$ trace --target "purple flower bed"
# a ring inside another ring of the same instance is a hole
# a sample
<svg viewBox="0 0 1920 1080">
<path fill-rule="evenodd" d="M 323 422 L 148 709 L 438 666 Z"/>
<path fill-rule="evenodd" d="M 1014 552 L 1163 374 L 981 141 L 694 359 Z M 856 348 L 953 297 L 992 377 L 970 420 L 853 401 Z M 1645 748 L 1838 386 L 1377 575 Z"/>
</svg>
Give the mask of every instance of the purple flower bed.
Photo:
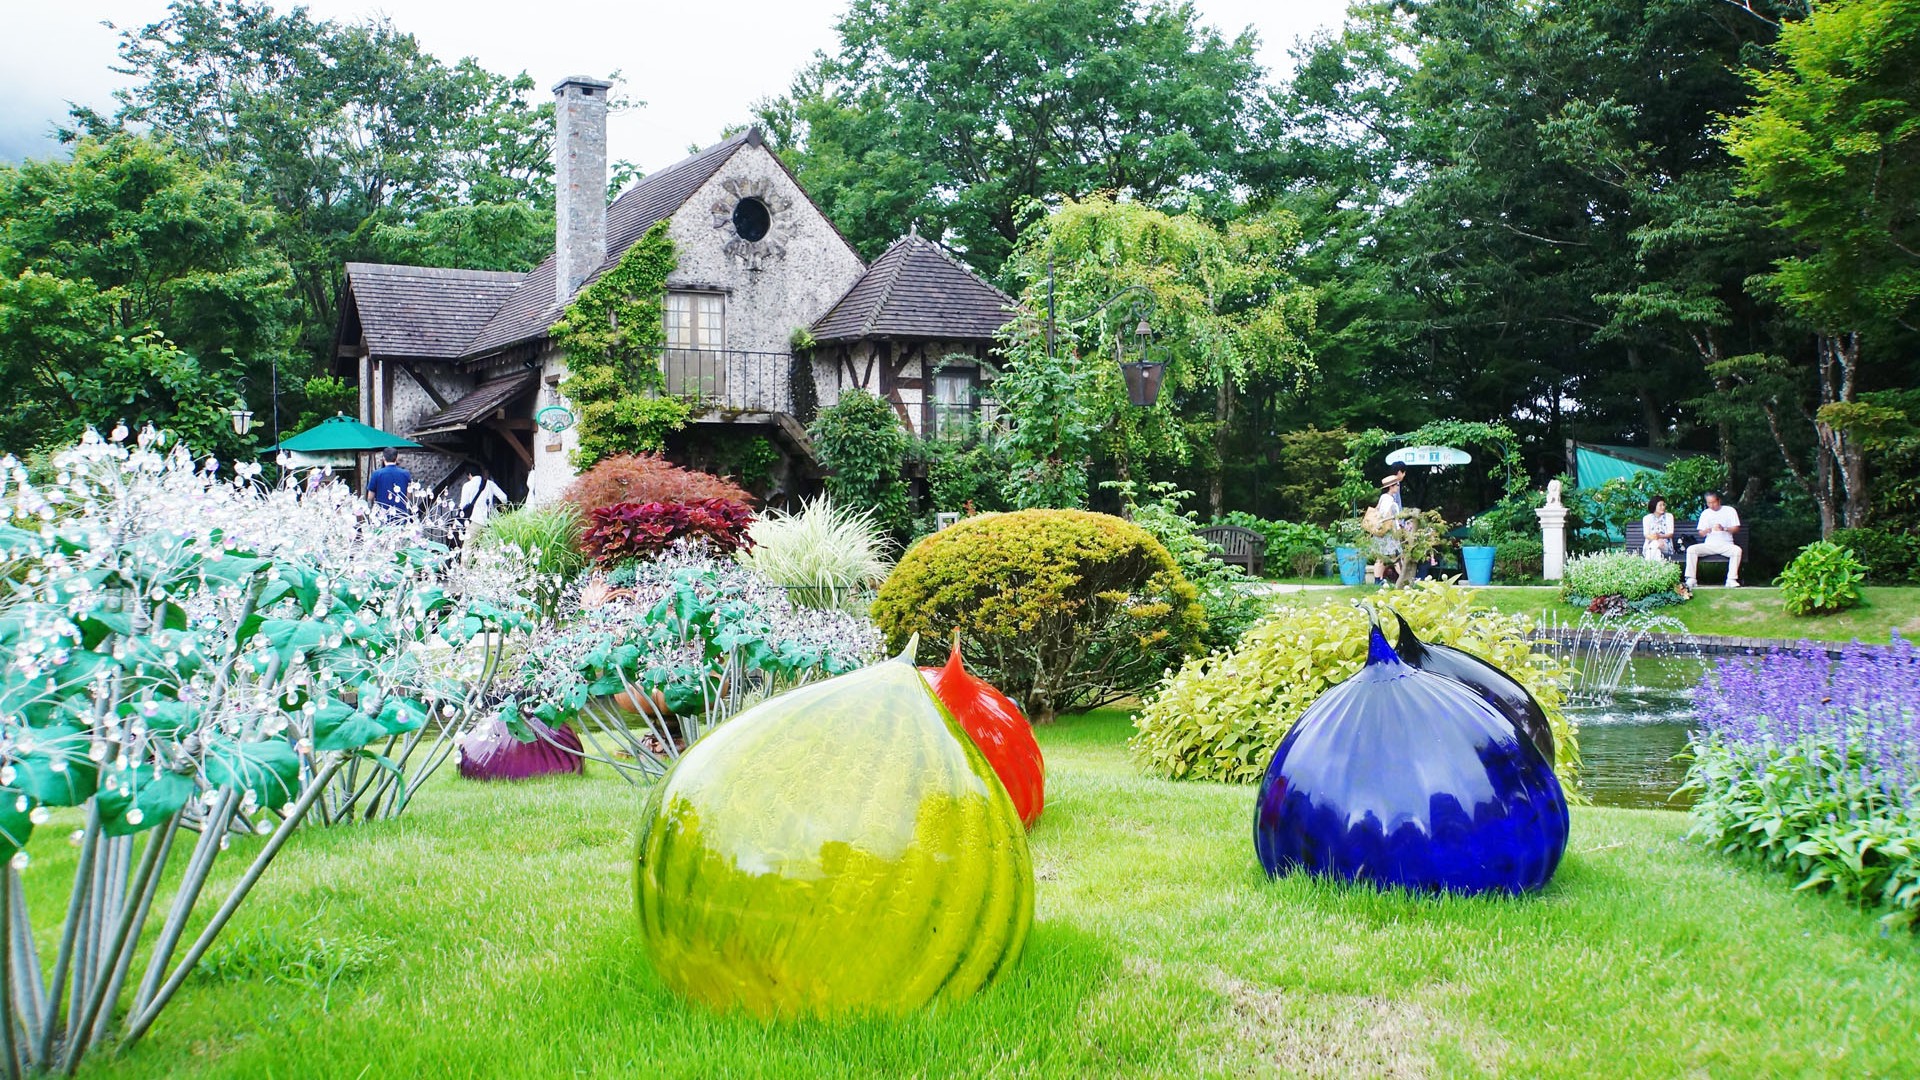
<svg viewBox="0 0 1920 1080">
<path fill-rule="evenodd" d="M 1864 906 L 1886 906 L 1889 926 L 1920 924 L 1920 650 L 1896 635 L 1890 646 L 1849 645 L 1837 655 L 1805 642 L 1796 650 L 1721 661 L 1695 692 L 1701 727 L 1692 740 L 1688 787 L 1697 794 L 1695 834 L 1730 852 L 1741 852 L 1798 875 L 1802 889 L 1831 889 Z"/>
</svg>

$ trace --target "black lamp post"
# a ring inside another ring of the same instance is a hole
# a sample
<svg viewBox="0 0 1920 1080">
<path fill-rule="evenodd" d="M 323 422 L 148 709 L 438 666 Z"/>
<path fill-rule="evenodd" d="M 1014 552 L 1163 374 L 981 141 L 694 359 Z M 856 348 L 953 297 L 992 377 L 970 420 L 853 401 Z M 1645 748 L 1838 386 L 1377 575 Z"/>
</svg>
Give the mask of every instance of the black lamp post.
<svg viewBox="0 0 1920 1080">
<path fill-rule="evenodd" d="M 246 436 L 252 428 L 255 415 L 249 406 L 246 397 L 247 379 L 243 375 L 238 381 L 240 387 L 233 406 L 228 409 L 234 433 L 239 436 Z M 276 445 L 279 440 L 278 387 L 277 355 L 270 357 L 271 367 L 272 434 Z"/>
<path fill-rule="evenodd" d="M 1149 320 L 1155 305 L 1155 297 L 1145 286 L 1133 285 L 1120 290 L 1104 300 L 1089 314 L 1067 325 L 1071 327 L 1081 325 L 1095 318 L 1116 302 L 1127 297 L 1136 297 L 1131 310 L 1136 323 L 1134 334 L 1138 350 L 1138 359 L 1127 361 L 1124 341 L 1116 340 L 1116 358 L 1127 388 L 1129 400 L 1133 406 L 1150 408 L 1156 404 L 1164 381 L 1166 362 L 1152 358 L 1151 343 L 1153 332 Z M 1053 358 L 1055 337 L 1053 264 L 1050 256 L 1048 270 L 1048 315 L 1046 333 L 1048 359 Z"/>
<path fill-rule="evenodd" d="M 1163 384 L 1166 366 L 1165 360 L 1153 360 L 1152 345 L 1152 329 L 1147 318 L 1147 304 L 1136 303 L 1134 312 L 1137 318 L 1134 334 L 1138 350 L 1138 358 L 1130 361 L 1125 359 L 1124 345 L 1117 345 L 1117 351 L 1130 402 L 1133 406 L 1150 408 L 1156 404 Z"/>
</svg>

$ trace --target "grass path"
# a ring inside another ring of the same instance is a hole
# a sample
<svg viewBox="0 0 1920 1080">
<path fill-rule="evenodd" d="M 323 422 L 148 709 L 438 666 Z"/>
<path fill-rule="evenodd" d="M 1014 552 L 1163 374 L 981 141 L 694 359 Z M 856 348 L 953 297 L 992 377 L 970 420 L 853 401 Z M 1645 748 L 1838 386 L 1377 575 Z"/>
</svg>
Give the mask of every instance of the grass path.
<svg viewBox="0 0 1920 1080">
<path fill-rule="evenodd" d="M 1049 806 L 1034 835 L 1039 921 L 1022 963 L 1001 983 L 966 1006 L 901 1022 L 763 1024 L 689 1007 L 662 990 L 636 943 L 629 881 L 635 795 L 611 777 L 487 787 L 441 778 L 399 823 L 299 836 L 148 1040 L 127 1056 L 93 1061 L 83 1077 L 371 1077 L 1342 1076 L 1920 1076 L 1920 938 L 1881 936 L 1870 917 L 1684 843 L 1685 818 L 1669 812 L 1576 809 L 1570 856 L 1546 893 L 1526 899 L 1435 899 L 1262 876 L 1251 854 L 1249 789 L 1145 780 L 1125 760 L 1126 715 L 1110 712 L 1068 718 L 1040 734 L 1050 763 Z M 29 876 L 41 920 L 51 919 L 63 864 L 57 851 L 40 855 Z"/>
<path fill-rule="evenodd" d="M 1888 642 L 1892 630 L 1909 639 L 1920 638 L 1920 587 L 1866 587 L 1862 605 L 1835 615 L 1796 618 L 1786 612 L 1778 588 L 1754 585 L 1735 590 L 1707 586 L 1697 591 L 1691 601 L 1657 611 L 1678 618 L 1691 633 L 1796 640 Z M 1536 617 L 1545 610 L 1563 621 L 1577 622 L 1583 610 L 1560 602 L 1558 587 L 1536 586 L 1477 587 L 1478 602 L 1501 611 Z M 1277 595 L 1274 603 L 1313 603 L 1364 596 L 1378 590 L 1363 587 L 1343 587 Z"/>
</svg>

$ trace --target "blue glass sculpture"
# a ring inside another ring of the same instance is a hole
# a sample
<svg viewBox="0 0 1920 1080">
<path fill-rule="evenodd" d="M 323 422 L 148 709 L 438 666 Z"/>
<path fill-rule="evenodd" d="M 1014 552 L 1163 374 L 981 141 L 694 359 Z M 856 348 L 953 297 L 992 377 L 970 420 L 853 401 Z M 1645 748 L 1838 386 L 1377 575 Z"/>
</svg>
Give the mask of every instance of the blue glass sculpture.
<svg viewBox="0 0 1920 1080">
<path fill-rule="evenodd" d="M 1298 871 L 1418 890 L 1523 892 L 1542 888 L 1554 873 L 1567 845 L 1568 819 L 1564 794 L 1550 766 L 1511 724 L 1461 683 L 1403 664 L 1376 625 L 1371 629 L 1368 662 L 1359 673 L 1323 694 L 1299 719 L 1278 749 L 1259 791 L 1254 832 L 1258 857 L 1270 876 Z"/>
<path fill-rule="evenodd" d="M 1529 740 L 1549 766 L 1555 761 L 1554 737 L 1546 714 L 1535 698 L 1523 685 L 1492 663 L 1469 651 L 1457 647 L 1421 642 L 1403 617 L 1395 612 L 1399 625 L 1399 635 L 1395 650 L 1404 663 L 1420 670 L 1452 678 L 1470 688 L 1511 723 L 1517 732 Z"/>
</svg>

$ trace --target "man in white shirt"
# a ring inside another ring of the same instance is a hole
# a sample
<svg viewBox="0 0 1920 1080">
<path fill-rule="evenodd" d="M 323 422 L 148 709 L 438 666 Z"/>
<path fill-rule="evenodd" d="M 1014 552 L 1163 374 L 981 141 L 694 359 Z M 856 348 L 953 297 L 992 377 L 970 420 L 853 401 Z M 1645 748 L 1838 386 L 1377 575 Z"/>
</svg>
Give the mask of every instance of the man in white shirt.
<svg viewBox="0 0 1920 1080">
<path fill-rule="evenodd" d="M 507 501 L 506 493 L 495 484 L 490 475 L 483 469 L 473 473 L 460 488 L 458 505 L 461 513 L 467 520 L 467 535 L 475 533 L 484 525 L 498 505 Z"/>
<path fill-rule="evenodd" d="M 1738 574 L 1743 553 L 1734 539 L 1741 527 L 1739 515 L 1734 508 L 1724 505 L 1718 493 L 1710 492 L 1705 495 L 1706 509 L 1702 511 L 1697 523 L 1699 542 L 1687 547 L 1685 581 L 1689 589 L 1697 588 L 1697 566 L 1702 554 L 1724 555 L 1728 560 L 1726 584 L 1729 588 L 1739 588 Z"/>
</svg>

